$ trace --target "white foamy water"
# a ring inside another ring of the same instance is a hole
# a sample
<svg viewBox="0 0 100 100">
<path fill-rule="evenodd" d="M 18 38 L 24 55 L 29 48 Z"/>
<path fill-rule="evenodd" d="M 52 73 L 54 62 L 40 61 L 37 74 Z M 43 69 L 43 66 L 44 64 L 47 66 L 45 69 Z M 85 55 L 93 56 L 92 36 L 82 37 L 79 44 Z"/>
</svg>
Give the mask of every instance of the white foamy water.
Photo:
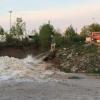
<svg viewBox="0 0 100 100">
<path fill-rule="evenodd" d="M 38 60 L 34 58 L 30 55 L 28 56 L 27 57 L 23 59 L 18 59 L 13 57 L 3 56 L 5 57 L 0 57 L 0 80 L 17 79 L 40 79 L 38 78 L 42 75 L 40 74 L 43 73 L 45 65 L 40 59 Z"/>
</svg>

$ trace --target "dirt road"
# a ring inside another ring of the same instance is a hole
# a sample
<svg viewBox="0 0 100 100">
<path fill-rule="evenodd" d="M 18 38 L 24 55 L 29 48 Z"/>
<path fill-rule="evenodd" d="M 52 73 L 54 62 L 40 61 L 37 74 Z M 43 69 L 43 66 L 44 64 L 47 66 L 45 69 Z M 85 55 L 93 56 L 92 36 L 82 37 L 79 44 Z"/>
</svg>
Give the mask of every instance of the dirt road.
<svg viewBox="0 0 100 100">
<path fill-rule="evenodd" d="M 4 81 L 0 82 L 0 100 L 100 100 L 100 80 L 96 79 L 80 79 L 72 80 L 68 79 L 65 81 L 56 81 L 40 82 L 35 82 L 37 81 L 31 82 L 24 82 L 8 81 Z"/>
</svg>

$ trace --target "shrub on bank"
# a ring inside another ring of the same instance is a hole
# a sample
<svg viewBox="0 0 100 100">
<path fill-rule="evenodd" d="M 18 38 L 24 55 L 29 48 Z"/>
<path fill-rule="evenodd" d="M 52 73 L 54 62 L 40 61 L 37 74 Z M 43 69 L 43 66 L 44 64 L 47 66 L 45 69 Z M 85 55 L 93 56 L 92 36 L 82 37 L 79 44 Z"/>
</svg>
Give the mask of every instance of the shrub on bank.
<svg viewBox="0 0 100 100">
<path fill-rule="evenodd" d="M 90 73 L 100 73 L 100 55 L 97 51 L 98 47 L 97 47 L 93 45 L 90 46 L 92 47 L 88 46 L 90 47 L 86 47 L 83 45 L 79 46 L 81 45 L 77 45 L 73 44 L 75 45 L 66 48 L 60 49 L 58 51 L 56 56 L 58 60 L 59 58 L 60 63 L 58 67 L 56 68 L 61 69 L 59 70 L 69 73 L 74 72 L 78 73 L 77 72 L 81 73 L 79 72 Z"/>
</svg>

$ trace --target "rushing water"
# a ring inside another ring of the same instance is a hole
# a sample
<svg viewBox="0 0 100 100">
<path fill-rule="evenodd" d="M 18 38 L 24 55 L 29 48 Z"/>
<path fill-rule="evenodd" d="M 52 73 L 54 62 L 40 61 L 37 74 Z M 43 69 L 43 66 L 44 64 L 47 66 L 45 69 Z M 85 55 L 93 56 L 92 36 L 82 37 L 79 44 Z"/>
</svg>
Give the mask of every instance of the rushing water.
<svg viewBox="0 0 100 100">
<path fill-rule="evenodd" d="M 33 78 L 34 74 L 34 72 L 35 74 L 37 69 L 37 73 L 40 67 L 41 66 L 44 64 L 41 62 L 43 61 L 37 60 L 30 55 L 29 54 L 26 58 L 22 59 L 20 59 L 12 57 L 4 56 L 5 57 L 0 57 L 0 80 L 16 79 L 21 78 Z M 42 65 L 40 65 L 41 63 Z"/>
<path fill-rule="evenodd" d="M 30 55 L 29 54 L 26 58 L 22 59 L 14 58 L 15 57 L 10 57 L 6 56 L 0 57 L 0 81 L 5 80 L 19 80 L 24 81 L 28 80 L 35 81 L 43 81 L 54 80 L 65 79 L 69 76 L 73 76 L 73 73 L 72 75 L 70 74 L 66 74 L 66 73 L 54 70 L 46 70 L 47 65 L 48 66 L 52 66 L 50 63 L 50 65 L 42 61 L 42 57 L 38 58 L 40 57 L 34 57 Z M 78 75 L 78 77 L 81 76 L 79 77 L 84 77 L 84 75 Z"/>
</svg>

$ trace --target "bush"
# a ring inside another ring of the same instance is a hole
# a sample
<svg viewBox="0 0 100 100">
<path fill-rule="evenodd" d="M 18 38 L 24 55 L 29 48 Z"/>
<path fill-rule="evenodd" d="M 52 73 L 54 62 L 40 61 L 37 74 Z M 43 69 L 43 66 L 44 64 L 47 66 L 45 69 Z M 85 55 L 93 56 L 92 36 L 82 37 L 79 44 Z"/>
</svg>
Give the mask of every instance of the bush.
<svg viewBox="0 0 100 100">
<path fill-rule="evenodd" d="M 40 27 L 39 36 L 41 47 L 41 48 L 43 51 L 46 50 L 50 49 L 51 39 L 51 35 L 54 35 L 54 29 L 52 25 L 48 24 L 45 24 Z"/>
</svg>

